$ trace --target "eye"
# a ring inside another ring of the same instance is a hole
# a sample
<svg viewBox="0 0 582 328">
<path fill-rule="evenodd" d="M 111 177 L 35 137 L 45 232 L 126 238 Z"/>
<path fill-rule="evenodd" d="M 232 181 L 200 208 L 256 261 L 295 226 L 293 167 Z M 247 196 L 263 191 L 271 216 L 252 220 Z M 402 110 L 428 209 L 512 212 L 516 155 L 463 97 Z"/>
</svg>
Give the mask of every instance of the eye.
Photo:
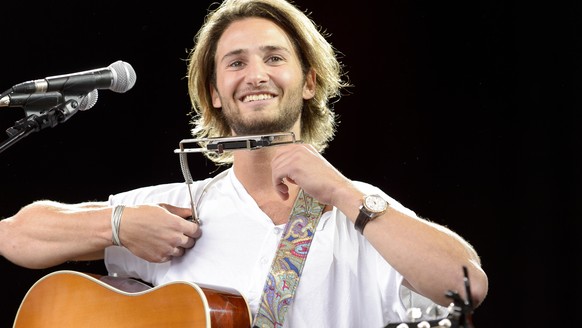
<svg viewBox="0 0 582 328">
<path fill-rule="evenodd" d="M 237 67 L 241 67 L 245 64 L 241 61 L 237 61 L 239 60 L 235 61 L 234 61 L 228 64 L 228 67 L 239 68 Z"/>
<path fill-rule="evenodd" d="M 273 56 L 268 57 L 266 61 L 266 62 L 271 63 L 276 63 L 284 61 L 284 58 L 280 56 L 276 55 L 271 55 Z"/>
</svg>

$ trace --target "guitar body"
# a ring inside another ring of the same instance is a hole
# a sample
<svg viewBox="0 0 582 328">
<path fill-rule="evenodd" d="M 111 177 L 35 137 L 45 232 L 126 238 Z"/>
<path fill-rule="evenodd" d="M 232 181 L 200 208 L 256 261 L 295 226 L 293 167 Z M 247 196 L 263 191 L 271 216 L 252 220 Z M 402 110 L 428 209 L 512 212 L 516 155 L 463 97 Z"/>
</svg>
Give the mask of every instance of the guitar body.
<svg viewBox="0 0 582 328">
<path fill-rule="evenodd" d="M 99 276 L 72 271 L 64 270 L 51 273 L 38 280 L 27 293 L 18 310 L 13 328 L 58 327 L 73 327 L 77 328 L 88 327 L 126 328 L 131 327 L 205 328 L 216 327 L 250 327 L 252 317 L 246 299 L 235 290 L 180 281 L 153 287 L 137 282 L 124 285 L 131 287 L 132 291 L 128 292 L 115 287 Z"/>
</svg>

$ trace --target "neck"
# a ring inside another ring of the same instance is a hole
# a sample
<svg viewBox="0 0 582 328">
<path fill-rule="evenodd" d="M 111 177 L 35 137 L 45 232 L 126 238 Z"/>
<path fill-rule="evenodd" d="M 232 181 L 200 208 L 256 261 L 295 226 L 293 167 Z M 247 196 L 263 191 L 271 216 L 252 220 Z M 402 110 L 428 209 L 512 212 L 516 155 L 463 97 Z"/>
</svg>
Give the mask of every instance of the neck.
<svg viewBox="0 0 582 328">
<path fill-rule="evenodd" d="M 282 200 L 274 187 L 272 179 L 272 174 L 271 161 L 274 155 L 275 147 L 268 147 L 263 149 L 253 150 L 242 150 L 234 152 L 234 160 L 233 169 L 238 179 L 265 214 L 269 216 L 275 225 L 286 223 L 291 212 L 292 207 L 299 189 L 296 185 L 288 183 L 290 193 L 290 197 L 286 200 Z"/>
<path fill-rule="evenodd" d="M 272 174 L 271 163 L 276 151 L 277 146 L 269 146 L 264 148 L 251 150 L 240 150 L 234 151 L 233 156 L 234 156 L 233 167 L 235 174 L 248 191 L 251 192 L 254 190 L 270 190 L 274 191 L 272 180 Z M 300 140 L 300 124 L 298 120 L 291 130 L 294 134 L 296 141 Z"/>
<path fill-rule="evenodd" d="M 272 189 L 272 173 L 271 162 L 274 155 L 274 151 L 273 146 L 261 149 L 253 150 L 240 150 L 234 152 L 234 156 L 233 169 L 237 177 L 249 192 L 256 190 L 263 190 Z"/>
</svg>

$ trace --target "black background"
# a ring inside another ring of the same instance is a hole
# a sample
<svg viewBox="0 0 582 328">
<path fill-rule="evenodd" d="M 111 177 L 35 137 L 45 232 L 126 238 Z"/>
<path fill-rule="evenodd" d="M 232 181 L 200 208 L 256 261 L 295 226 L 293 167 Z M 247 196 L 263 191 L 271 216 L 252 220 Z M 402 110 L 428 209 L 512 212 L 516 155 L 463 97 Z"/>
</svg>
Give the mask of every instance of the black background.
<svg viewBox="0 0 582 328">
<path fill-rule="evenodd" d="M 542 327 L 578 320 L 580 286 L 578 233 L 579 199 L 580 102 L 573 89 L 580 61 L 571 61 L 579 50 L 574 8 L 556 3 L 497 1 L 300 1 L 295 2 L 330 33 L 330 42 L 343 53 L 342 60 L 355 87 L 334 106 L 340 118 L 339 133 L 324 155 L 349 178 L 372 182 L 422 216 L 453 228 L 477 248 L 490 279 L 490 294 L 474 315 L 475 327 Z M 44 198 L 68 202 L 103 200 L 110 194 L 146 185 L 183 180 L 174 150 L 182 139 L 189 138 L 188 114 L 190 107 L 185 77 L 187 53 L 211 1 L 191 1 L 187 6 L 171 3 L 110 5 L 100 2 L 67 4 L 3 5 L 0 22 L 1 44 L 0 91 L 24 81 L 107 66 L 120 59 L 132 64 L 138 75 L 136 86 L 125 94 L 100 89 L 98 103 L 90 110 L 79 112 L 61 124 L 32 134 L 0 153 L 0 217 L 9 217 L 25 204 Z M 20 302 L 33 283 L 48 272 L 63 268 L 101 272 L 101 263 L 72 263 L 46 270 L 22 269 L 0 258 L 2 280 L 0 326 L 10 327 Z M 21 108 L 1 108 L 0 127 L 4 131 L 25 115 Z M 214 165 L 201 157 L 191 157 L 194 178 L 204 178 L 213 173 Z"/>
</svg>

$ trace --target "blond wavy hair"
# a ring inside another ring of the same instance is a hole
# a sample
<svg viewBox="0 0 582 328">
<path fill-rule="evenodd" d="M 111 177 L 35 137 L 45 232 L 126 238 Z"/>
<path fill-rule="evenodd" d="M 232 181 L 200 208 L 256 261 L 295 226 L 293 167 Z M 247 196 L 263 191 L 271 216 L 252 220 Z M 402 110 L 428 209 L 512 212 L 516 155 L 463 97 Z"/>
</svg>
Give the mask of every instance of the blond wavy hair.
<svg viewBox="0 0 582 328">
<path fill-rule="evenodd" d="M 349 86 L 342 64 L 338 60 L 339 52 L 326 40 L 327 34 L 310 17 L 291 2 L 283 0 L 225 0 L 207 14 L 203 25 L 195 37 L 195 45 L 188 55 L 188 89 L 192 106 L 191 118 L 192 134 L 195 138 L 210 138 L 231 136 L 231 130 L 221 112 L 213 109 L 210 88 L 216 85 L 215 56 L 218 40 L 232 22 L 251 17 L 264 18 L 274 22 L 288 34 L 299 57 L 304 77 L 311 68 L 316 72 L 315 97 L 305 100 L 301 116 L 301 138 L 303 142 L 312 144 L 321 154 L 335 136 L 337 125 L 336 115 L 332 107 L 335 99 L 339 100 L 343 89 Z M 219 154 L 207 151 L 204 155 L 219 165 L 232 163 L 232 152 L 226 152 Z"/>
</svg>

